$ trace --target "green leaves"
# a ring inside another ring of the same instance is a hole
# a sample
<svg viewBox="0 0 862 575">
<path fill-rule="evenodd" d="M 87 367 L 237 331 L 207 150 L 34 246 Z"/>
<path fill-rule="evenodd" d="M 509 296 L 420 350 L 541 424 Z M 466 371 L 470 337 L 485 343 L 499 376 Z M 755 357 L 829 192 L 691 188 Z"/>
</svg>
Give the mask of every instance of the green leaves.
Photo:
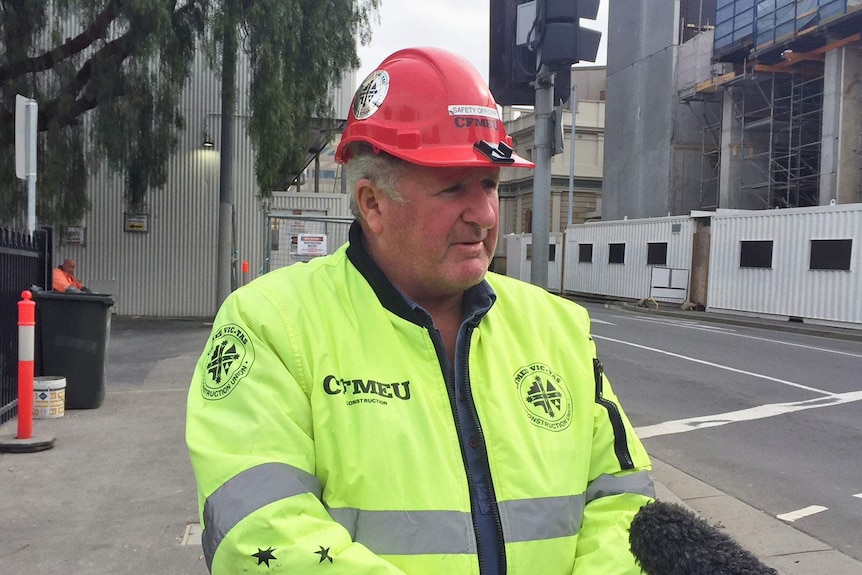
<svg viewBox="0 0 862 575">
<path fill-rule="evenodd" d="M 370 20 L 381 0 L 0 0 L 0 223 L 19 219 L 26 204 L 26 189 L 14 176 L 14 123 L 15 95 L 19 93 L 39 100 L 39 197 L 37 211 L 38 221 L 58 225 L 78 224 L 88 208 L 86 177 L 99 160 L 125 177 L 124 197 L 130 210 L 144 209 L 147 191 L 165 185 L 167 168 L 185 124 L 178 104 L 196 53 L 203 48 L 215 70 L 220 70 L 221 31 L 228 25 L 238 31 L 239 44 L 253 71 L 251 85 L 236 87 L 250 92 L 251 119 L 248 129 L 257 153 L 257 179 L 263 193 L 285 188 L 303 167 L 310 130 L 329 125 L 334 114 L 328 88 L 340 82 L 342 74 L 358 67 L 356 39 L 370 40 Z"/>
</svg>

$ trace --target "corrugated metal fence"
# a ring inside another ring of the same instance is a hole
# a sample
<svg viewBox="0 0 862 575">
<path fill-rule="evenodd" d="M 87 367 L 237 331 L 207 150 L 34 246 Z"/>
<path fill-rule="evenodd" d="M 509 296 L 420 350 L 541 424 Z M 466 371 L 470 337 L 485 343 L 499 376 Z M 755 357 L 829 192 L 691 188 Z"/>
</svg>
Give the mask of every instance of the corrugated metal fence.
<svg viewBox="0 0 862 575">
<path fill-rule="evenodd" d="M 32 236 L 27 233 L 0 227 L 0 425 L 6 422 L 17 415 L 18 337 L 18 316 L 17 305 L 23 291 L 35 285 L 50 290 L 50 275 L 52 271 L 51 244 L 51 230 L 37 230 Z"/>
</svg>

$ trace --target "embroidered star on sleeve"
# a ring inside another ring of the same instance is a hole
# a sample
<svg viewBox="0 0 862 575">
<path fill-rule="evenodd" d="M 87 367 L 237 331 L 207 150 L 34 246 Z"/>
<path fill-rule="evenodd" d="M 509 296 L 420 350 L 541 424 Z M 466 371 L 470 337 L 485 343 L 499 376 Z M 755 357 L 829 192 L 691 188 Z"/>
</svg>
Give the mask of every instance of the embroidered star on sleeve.
<svg viewBox="0 0 862 575">
<path fill-rule="evenodd" d="M 269 560 L 276 561 L 277 559 L 273 554 L 274 549 L 270 547 L 266 551 L 259 548 L 257 553 L 250 555 L 253 557 L 258 559 L 258 565 L 265 563 L 267 567 L 270 567 Z"/>
<path fill-rule="evenodd" d="M 321 555 L 319 562 L 320 564 L 325 560 L 329 560 L 330 563 L 333 563 L 333 558 L 329 554 L 330 548 L 326 548 L 319 546 L 320 550 L 314 553 Z"/>
</svg>

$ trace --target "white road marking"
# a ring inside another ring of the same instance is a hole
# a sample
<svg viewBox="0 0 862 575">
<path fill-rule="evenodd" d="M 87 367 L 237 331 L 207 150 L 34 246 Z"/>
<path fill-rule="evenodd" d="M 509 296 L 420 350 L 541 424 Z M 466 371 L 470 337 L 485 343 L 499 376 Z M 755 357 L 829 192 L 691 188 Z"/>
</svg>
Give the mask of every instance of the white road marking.
<svg viewBox="0 0 862 575">
<path fill-rule="evenodd" d="M 703 331 L 728 334 L 740 338 L 750 339 L 783 345 L 802 348 L 810 350 L 862 358 L 862 354 L 812 346 L 767 338 L 748 335 L 738 333 L 734 330 L 729 328 L 710 327 L 702 324 L 697 324 L 688 320 L 682 320 L 678 323 L 672 323 L 651 319 L 628 317 L 615 315 L 614 317 L 620 319 L 629 319 L 633 321 L 643 321 L 668 325 L 674 325 L 690 329 L 697 329 Z"/>
<path fill-rule="evenodd" d="M 787 513 L 775 516 L 779 519 L 789 522 L 825 511 L 829 508 L 817 505 L 813 505 L 802 509 Z"/>
<path fill-rule="evenodd" d="M 777 378 L 707 361 L 690 357 L 659 349 L 621 340 L 600 336 L 593 334 L 592 338 L 608 341 L 649 351 L 704 365 L 774 382 L 828 396 L 835 395 L 831 392 Z"/>
<path fill-rule="evenodd" d="M 594 323 L 607 325 L 616 326 L 617 324 L 591 317 L 591 322 Z"/>
<path fill-rule="evenodd" d="M 640 318 L 615 315 L 613 317 L 619 319 L 625 319 L 633 321 L 638 321 L 680 327 L 705 331 L 711 331 L 733 333 L 736 331 L 735 329 L 711 324 L 705 324 L 690 320 L 678 319 L 650 318 Z"/>
<path fill-rule="evenodd" d="M 742 410 L 670 421 L 635 428 L 636 433 L 641 439 L 687 432 L 707 428 L 720 426 L 732 423 L 766 418 L 793 412 L 848 403 L 862 400 L 862 391 L 831 395 L 827 397 L 792 402 L 768 404 Z"/>
<path fill-rule="evenodd" d="M 858 498 L 862 499 L 862 493 L 858 493 L 860 494 L 855 494 L 852 496 Z"/>
</svg>

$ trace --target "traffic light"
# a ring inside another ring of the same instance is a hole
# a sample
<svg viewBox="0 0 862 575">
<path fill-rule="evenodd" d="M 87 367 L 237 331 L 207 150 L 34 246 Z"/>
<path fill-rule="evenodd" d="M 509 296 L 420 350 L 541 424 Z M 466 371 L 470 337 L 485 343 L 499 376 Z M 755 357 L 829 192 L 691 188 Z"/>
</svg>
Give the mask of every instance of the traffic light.
<svg viewBox="0 0 862 575">
<path fill-rule="evenodd" d="M 499 105 L 532 105 L 535 100 L 534 88 L 530 83 L 536 78 L 536 53 L 529 50 L 527 43 L 518 45 L 517 34 L 519 6 L 529 4 L 528 0 L 490 0 L 490 42 L 489 65 L 489 87 Z"/>
<path fill-rule="evenodd" d="M 537 0 L 542 27 L 540 47 L 540 62 L 552 69 L 582 61 L 595 61 L 602 32 L 580 27 L 580 18 L 596 20 L 600 0 Z"/>
<path fill-rule="evenodd" d="M 489 85 L 498 105 L 532 105 L 535 101 L 535 90 L 531 83 L 535 80 L 538 64 L 547 65 L 555 74 L 554 102 L 567 101 L 570 95 L 570 65 L 579 61 L 595 61 L 602 32 L 579 27 L 579 18 L 596 19 L 600 0 L 490 0 L 490 30 Z"/>
</svg>

